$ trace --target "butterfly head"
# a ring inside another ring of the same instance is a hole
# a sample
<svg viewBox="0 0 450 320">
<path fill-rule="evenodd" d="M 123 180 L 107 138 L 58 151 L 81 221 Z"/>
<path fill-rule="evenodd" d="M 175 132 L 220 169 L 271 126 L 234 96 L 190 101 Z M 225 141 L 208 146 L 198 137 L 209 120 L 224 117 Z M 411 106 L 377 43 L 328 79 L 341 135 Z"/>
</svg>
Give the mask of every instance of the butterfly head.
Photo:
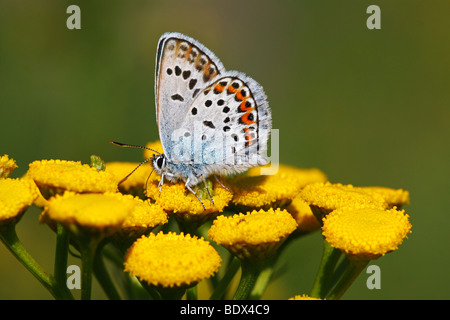
<svg viewBox="0 0 450 320">
<path fill-rule="evenodd" d="M 167 165 L 167 159 L 165 155 L 161 153 L 161 154 L 154 155 L 152 158 L 152 166 L 155 171 L 159 174 L 161 175 L 162 172 L 166 171 Z"/>
</svg>

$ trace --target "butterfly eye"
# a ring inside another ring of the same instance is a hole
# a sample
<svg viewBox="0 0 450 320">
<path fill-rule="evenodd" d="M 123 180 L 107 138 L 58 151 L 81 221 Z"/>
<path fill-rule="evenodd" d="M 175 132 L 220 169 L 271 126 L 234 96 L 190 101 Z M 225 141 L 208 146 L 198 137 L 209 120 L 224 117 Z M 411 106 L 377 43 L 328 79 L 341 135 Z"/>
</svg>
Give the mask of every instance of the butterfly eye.
<svg viewBox="0 0 450 320">
<path fill-rule="evenodd" d="M 163 167 L 164 165 L 165 167 L 165 158 L 163 157 L 158 157 L 156 161 L 156 166 L 157 164 L 158 169 L 162 169 Z"/>
</svg>

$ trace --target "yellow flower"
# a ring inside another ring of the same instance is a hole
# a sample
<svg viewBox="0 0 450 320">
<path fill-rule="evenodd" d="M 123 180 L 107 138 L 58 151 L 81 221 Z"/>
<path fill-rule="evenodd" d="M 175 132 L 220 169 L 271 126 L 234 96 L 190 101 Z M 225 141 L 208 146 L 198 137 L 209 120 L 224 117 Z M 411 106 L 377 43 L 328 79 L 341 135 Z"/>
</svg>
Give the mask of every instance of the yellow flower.
<svg viewBox="0 0 450 320">
<path fill-rule="evenodd" d="M 9 159 L 8 155 L 4 154 L 6 155 L 0 157 L 0 178 L 8 178 L 14 169 L 18 167 L 13 159 Z"/>
<path fill-rule="evenodd" d="M 146 181 L 149 177 L 152 170 L 152 167 L 148 164 L 141 165 L 135 172 L 132 171 L 140 164 L 133 162 L 110 162 L 106 164 L 106 172 L 110 172 L 115 178 L 116 183 L 118 183 L 132 172 L 133 172 L 129 177 L 118 186 L 120 192 L 124 193 L 128 193 L 142 197 Z"/>
<path fill-rule="evenodd" d="M 78 194 L 71 192 L 66 192 L 63 196 L 58 195 L 52 198 L 48 201 L 48 205 L 41 216 L 41 222 L 57 221 L 74 232 L 81 230 L 108 235 L 120 229 L 125 220 L 131 213 L 135 207 L 136 203 L 131 195 L 123 195 L 119 193 L 90 193 Z"/>
<path fill-rule="evenodd" d="M 301 169 L 286 165 L 280 164 L 278 172 L 273 175 L 258 175 L 261 169 L 259 168 L 253 168 L 249 170 L 247 175 L 237 175 L 227 180 L 231 186 L 234 196 L 232 201 L 239 209 L 260 208 L 267 209 L 271 207 L 282 207 L 290 203 L 292 200 L 304 186 L 313 182 L 326 181 L 326 176 L 319 169 Z"/>
<path fill-rule="evenodd" d="M 42 195 L 47 198 L 55 194 L 62 193 L 66 190 L 82 193 L 89 192 L 113 192 L 117 191 L 117 184 L 113 175 L 109 172 L 101 171 L 80 162 L 61 160 L 43 160 L 30 163 L 27 176 L 34 180 L 41 191 Z"/>
<path fill-rule="evenodd" d="M 195 285 L 198 282 L 211 276 L 218 271 L 221 262 L 221 258 L 217 252 L 209 243 L 202 238 L 192 237 L 188 235 L 171 233 L 165 234 L 161 232 L 156 235 L 152 233 L 147 237 L 143 236 L 136 241 L 128 251 L 125 257 L 124 267 L 127 272 L 145 282 L 151 285 L 165 287 L 178 287 Z"/>
<path fill-rule="evenodd" d="M 323 183 L 314 183 L 306 186 L 300 193 L 300 197 L 309 204 L 313 212 L 320 220 L 330 212 L 336 209 L 344 207 L 356 207 L 367 206 L 385 208 L 388 206 L 381 197 L 375 198 L 370 194 L 352 186 L 352 185 L 333 184 L 329 182 Z"/>
<path fill-rule="evenodd" d="M 288 178 L 298 178 L 300 185 L 300 189 L 307 185 L 312 183 L 319 182 L 327 182 L 327 176 L 320 170 L 316 168 L 300 168 L 284 164 L 279 164 L 278 172 L 275 175 L 279 174 L 283 176 L 291 176 Z M 272 165 L 270 164 L 258 167 L 254 167 L 248 170 L 247 175 L 250 176 L 261 176 L 261 169 L 268 168 Z"/>
<path fill-rule="evenodd" d="M 163 210 L 161 206 L 157 204 L 153 204 L 148 200 L 144 201 L 136 197 L 134 199 L 135 205 L 130 215 L 127 216 L 120 229 L 117 233 L 117 238 L 129 238 L 133 239 L 137 238 L 141 236 L 145 233 L 149 232 L 158 225 L 162 225 L 168 222 L 167 213 Z"/>
<path fill-rule="evenodd" d="M 291 203 L 286 209 L 294 218 L 298 225 L 296 232 L 301 233 L 311 232 L 320 228 L 321 226 L 319 222 L 313 213 L 308 203 L 303 200 L 300 196 L 296 196 Z"/>
<path fill-rule="evenodd" d="M 334 247 L 344 252 L 350 257 L 363 260 L 375 259 L 387 253 L 397 249 L 411 229 L 411 225 L 408 219 L 409 217 L 403 210 L 375 208 L 366 207 L 364 208 L 343 208 L 333 211 L 324 218 L 324 222 L 322 230 L 326 241 Z"/>
<path fill-rule="evenodd" d="M 311 297 L 310 296 L 303 294 L 305 295 L 297 295 L 293 297 L 288 299 L 289 300 L 323 300 L 319 298 Z"/>
<path fill-rule="evenodd" d="M 162 206 L 165 211 L 168 212 L 180 221 L 189 222 L 193 222 L 198 225 L 214 217 L 219 213 L 222 212 L 232 198 L 232 194 L 217 182 L 211 183 L 208 179 L 208 189 L 214 201 L 214 205 L 211 201 L 207 191 L 202 184 L 193 189 L 202 201 L 205 207 L 205 210 L 195 195 L 185 188 L 185 183 L 181 182 L 175 183 L 165 182 L 161 189 L 161 194 L 159 185 L 160 177 L 156 175 L 150 179 L 147 186 L 147 196 L 153 199 Z"/>
<path fill-rule="evenodd" d="M 6 178 L 4 179 L 0 179 L 0 226 L 13 222 L 20 218 L 22 213 L 31 205 L 38 194 L 37 193 L 33 182 L 26 179 L 14 179 Z"/>
<path fill-rule="evenodd" d="M 385 202 L 386 202 L 388 208 L 392 208 L 395 207 L 399 208 L 403 205 L 409 205 L 410 201 L 410 196 L 408 191 L 401 189 L 393 189 L 385 187 L 377 187 L 355 187 L 355 189 L 365 192 L 371 195 L 375 198 L 377 198 Z"/>
<path fill-rule="evenodd" d="M 208 236 L 218 244 L 223 246 L 240 259 L 251 258 L 265 258 L 275 253 L 276 250 L 293 231 L 297 228 L 297 224 L 292 216 L 286 210 L 274 209 L 271 208 L 267 211 L 262 210 L 258 211 L 255 210 L 246 214 L 236 214 L 230 217 L 222 216 L 218 216 L 208 232 Z"/>
</svg>

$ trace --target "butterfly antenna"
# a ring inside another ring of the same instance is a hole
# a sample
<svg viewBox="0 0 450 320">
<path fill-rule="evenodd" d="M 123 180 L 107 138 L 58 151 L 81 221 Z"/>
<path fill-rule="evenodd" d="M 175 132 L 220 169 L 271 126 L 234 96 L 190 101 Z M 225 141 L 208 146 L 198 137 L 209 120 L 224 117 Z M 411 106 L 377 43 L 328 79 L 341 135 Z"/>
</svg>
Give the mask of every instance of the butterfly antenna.
<svg viewBox="0 0 450 320">
<path fill-rule="evenodd" d="M 136 145 L 125 144 L 113 141 L 110 141 L 111 144 L 121 147 L 127 147 L 138 148 L 142 149 L 149 150 L 158 154 L 159 156 L 161 153 L 153 149 L 147 147 Z"/>
<path fill-rule="evenodd" d="M 119 181 L 118 185 L 119 185 L 128 179 L 140 166 L 146 163 L 153 158 L 151 157 L 149 158 L 148 158 L 143 161 L 130 173 L 124 178 L 120 181 Z M 152 171 L 153 173 L 153 170 Z"/>
</svg>

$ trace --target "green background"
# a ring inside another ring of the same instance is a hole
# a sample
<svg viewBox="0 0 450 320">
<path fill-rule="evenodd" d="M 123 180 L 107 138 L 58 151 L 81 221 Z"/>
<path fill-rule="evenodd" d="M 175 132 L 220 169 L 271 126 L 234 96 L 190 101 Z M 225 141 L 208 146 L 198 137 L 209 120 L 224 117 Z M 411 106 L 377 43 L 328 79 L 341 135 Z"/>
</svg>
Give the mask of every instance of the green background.
<svg viewBox="0 0 450 320">
<path fill-rule="evenodd" d="M 111 139 L 141 145 L 158 138 L 155 116 L 153 87 L 156 45 L 161 34 L 168 31 L 181 32 L 199 40 L 219 57 L 227 69 L 245 72 L 263 85 L 272 109 L 273 127 L 280 130 L 280 162 L 301 167 L 317 167 L 324 171 L 331 181 L 361 186 L 376 185 L 407 189 L 411 194 L 411 205 L 404 208 L 410 216 L 414 231 L 398 250 L 373 262 L 381 267 L 381 290 L 368 290 L 366 284 L 367 274 L 363 273 L 345 295 L 343 299 L 448 299 L 450 295 L 449 250 L 449 215 L 450 59 L 450 1 L 255 1 L 55 1 L 10 1 L 0 0 L 0 155 L 7 154 L 16 160 L 19 167 L 13 176 L 21 176 L 33 160 L 56 158 L 88 162 L 90 154 L 98 154 L 107 161 L 124 160 L 139 161 L 143 155 L 138 151 L 121 149 L 108 143 Z M 289 245 L 279 266 L 283 271 L 269 287 L 265 298 L 284 299 L 309 291 L 321 257 L 321 234 L 315 233 Z M 8 252 L 4 246 L 0 246 L 0 299 L 46 299 L 51 297 Z M 48 271 L 53 266 L 54 235 L 46 226 L 38 224 L 38 210 L 31 209 L 18 226 L 18 232 L 26 247 Z M 81 7 L 81 31 L 66 28 L 67 8 L 72 3 Z M 381 7 L 381 30 L 368 30 L 366 7 L 375 3 Z M 104 298 L 100 291 L 95 291 L 94 298 Z"/>
</svg>

